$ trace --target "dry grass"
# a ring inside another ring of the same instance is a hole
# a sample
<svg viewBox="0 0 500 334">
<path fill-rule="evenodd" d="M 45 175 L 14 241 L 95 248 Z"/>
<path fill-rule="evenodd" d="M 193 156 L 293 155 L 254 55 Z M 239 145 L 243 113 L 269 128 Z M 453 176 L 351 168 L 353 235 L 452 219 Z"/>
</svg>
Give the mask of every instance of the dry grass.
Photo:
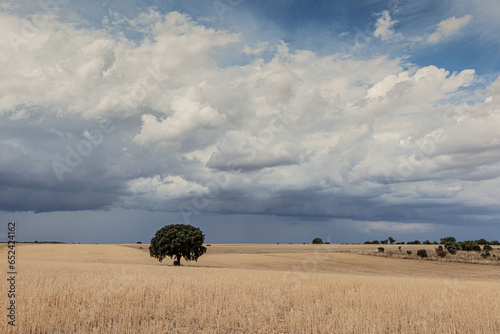
<svg viewBox="0 0 500 334">
<path fill-rule="evenodd" d="M 348 246 L 282 245 L 212 245 L 200 261 L 177 267 L 159 263 L 148 256 L 146 245 L 18 245 L 18 333 L 496 333 L 500 332 L 500 267 L 435 261 L 412 261 L 394 258 L 371 257 L 350 253 L 338 253 Z M 0 331 L 7 332 L 5 318 L 0 325 Z M 7 257 L 3 247 L 0 256 Z M 5 284 L 2 279 L 2 291 L 6 291 Z"/>
<path fill-rule="evenodd" d="M 428 256 L 425 260 L 448 262 L 456 262 L 478 264 L 500 265 L 500 247 L 493 247 L 490 257 L 484 258 L 481 256 L 482 252 L 470 251 L 459 251 L 455 254 L 451 254 L 446 251 L 446 256 L 442 258 L 437 255 L 437 249 L 438 245 L 411 245 L 401 246 L 401 251 L 397 245 L 375 245 L 386 249 L 382 253 L 374 249 L 369 248 L 362 250 L 358 249 L 353 252 L 365 255 L 369 255 L 383 257 L 392 257 L 404 259 L 412 259 L 417 260 L 421 259 L 417 255 L 417 251 L 420 249 L 426 249 Z M 411 255 L 407 254 L 407 251 L 412 251 Z"/>
</svg>

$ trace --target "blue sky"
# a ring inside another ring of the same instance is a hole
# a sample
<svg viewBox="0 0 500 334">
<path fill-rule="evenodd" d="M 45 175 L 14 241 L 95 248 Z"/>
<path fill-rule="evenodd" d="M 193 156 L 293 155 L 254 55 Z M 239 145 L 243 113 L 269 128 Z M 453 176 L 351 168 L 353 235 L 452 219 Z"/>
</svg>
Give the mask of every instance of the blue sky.
<svg viewBox="0 0 500 334">
<path fill-rule="evenodd" d="M 432 239 L 454 234 L 458 239 L 500 239 L 500 199 L 496 193 L 500 182 L 500 104 L 498 96 L 500 65 L 499 6 L 495 0 L 413 1 L 259 1 L 237 0 L 193 1 L 94 1 L 82 2 L 54 0 L 48 8 L 35 1 L 4 1 L 0 8 L 0 29 L 4 32 L 0 47 L 0 215 L 3 221 L 16 220 L 20 225 L 19 240 L 59 240 L 71 242 L 147 242 L 162 225 L 183 222 L 202 227 L 209 242 L 310 242 L 316 235 L 332 242 L 360 242 L 392 236 L 399 240 Z"/>
</svg>

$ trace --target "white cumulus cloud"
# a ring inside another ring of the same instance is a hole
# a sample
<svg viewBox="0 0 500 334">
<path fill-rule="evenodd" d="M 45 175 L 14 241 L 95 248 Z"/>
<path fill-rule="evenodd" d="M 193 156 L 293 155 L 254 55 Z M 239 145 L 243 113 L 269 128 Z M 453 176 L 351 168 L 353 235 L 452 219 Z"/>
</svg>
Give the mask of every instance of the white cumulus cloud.
<svg viewBox="0 0 500 334">
<path fill-rule="evenodd" d="M 384 41 L 391 39 L 395 35 L 394 30 L 394 26 L 397 22 L 398 21 L 392 19 L 389 12 L 386 10 L 380 13 L 380 17 L 376 20 L 376 28 L 374 32 L 374 37 L 379 38 Z"/>
<path fill-rule="evenodd" d="M 464 27 L 470 23 L 472 19 L 472 15 L 466 15 L 457 19 L 455 16 L 442 21 L 436 26 L 436 31 L 431 34 L 427 37 L 427 43 L 435 44 L 441 41 L 446 38 L 456 34 Z"/>
</svg>

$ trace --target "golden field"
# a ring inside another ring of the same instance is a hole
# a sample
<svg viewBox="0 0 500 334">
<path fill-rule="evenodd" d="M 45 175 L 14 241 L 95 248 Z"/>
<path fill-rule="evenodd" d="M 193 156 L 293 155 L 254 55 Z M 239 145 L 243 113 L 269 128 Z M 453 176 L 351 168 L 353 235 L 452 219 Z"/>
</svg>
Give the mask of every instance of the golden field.
<svg viewBox="0 0 500 334">
<path fill-rule="evenodd" d="M 162 264 L 150 257 L 146 245 L 17 244 L 17 325 L 15 330 L 8 326 L 5 315 L 0 325 L 0 332 L 15 333 L 350 333 L 500 333 L 500 266 L 496 264 L 474 264 L 445 261 L 415 260 L 392 257 L 368 256 L 363 254 L 376 253 L 378 245 L 211 245 L 198 262 L 182 262 L 182 267 L 174 267 L 168 257 Z M 434 249 L 433 245 L 403 245 L 403 250 Z M 7 282 L 2 278 L 2 305 L 7 306 Z M 382 245 L 387 251 L 398 252 L 398 245 Z M 1 244 L 1 257 L 7 259 L 6 244 Z M 7 271 L 6 259 L 3 272 Z"/>
</svg>

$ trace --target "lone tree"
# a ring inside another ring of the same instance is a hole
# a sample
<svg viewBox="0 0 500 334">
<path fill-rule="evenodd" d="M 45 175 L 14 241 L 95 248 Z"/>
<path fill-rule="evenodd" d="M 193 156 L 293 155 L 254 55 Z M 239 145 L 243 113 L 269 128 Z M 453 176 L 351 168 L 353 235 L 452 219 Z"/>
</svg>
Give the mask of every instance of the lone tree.
<svg viewBox="0 0 500 334">
<path fill-rule="evenodd" d="M 322 239 L 318 237 L 314 238 L 316 239 L 313 239 L 312 243 L 315 244 L 322 244 L 324 243 Z"/>
<path fill-rule="evenodd" d="M 159 229 L 151 240 L 151 244 L 149 248 L 151 257 L 156 257 L 161 263 L 164 258 L 168 256 L 171 258 L 176 257 L 173 264 L 176 266 L 180 266 L 180 261 L 183 256 L 186 261 L 196 260 L 208 250 L 203 245 L 205 236 L 200 229 L 190 225 L 178 224 L 171 224 Z"/>
</svg>

